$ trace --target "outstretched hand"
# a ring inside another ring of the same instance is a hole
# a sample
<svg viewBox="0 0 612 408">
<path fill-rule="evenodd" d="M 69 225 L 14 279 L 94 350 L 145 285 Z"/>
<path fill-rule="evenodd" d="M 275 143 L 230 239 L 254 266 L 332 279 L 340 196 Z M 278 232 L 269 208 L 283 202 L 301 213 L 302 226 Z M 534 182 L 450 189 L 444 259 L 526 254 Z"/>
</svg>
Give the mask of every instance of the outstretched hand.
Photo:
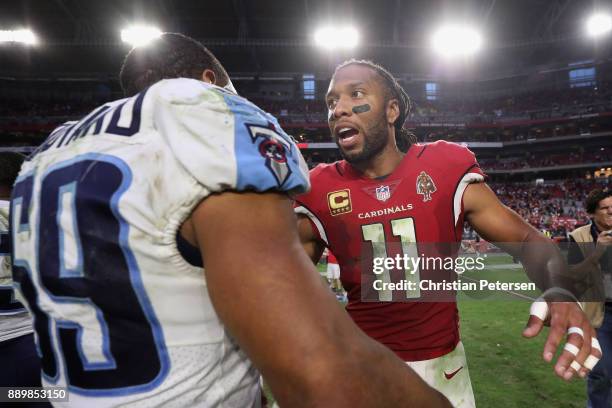
<svg viewBox="0 0 612 408">
<path fill-rule="evenodd" d="M 540 299 L 532 304 L 530 317 L 526 327 L 522 333 L 524 337 L 531 338 L 537 336 L 545 325 L 550 325 L 549 333 L 543 351 L 543 359 L 547 362 L 551 362 L 563 338 L 567 335 L 567 340 L 561 354 L 557 359 L 554 369 L 556 375 L 568 381 L 576 374 L 584 378 L 602 356 L 601 349 L 596 338 L 596 333 L 582 310 L 576 302 L 548 302 Z"/>
</svg>

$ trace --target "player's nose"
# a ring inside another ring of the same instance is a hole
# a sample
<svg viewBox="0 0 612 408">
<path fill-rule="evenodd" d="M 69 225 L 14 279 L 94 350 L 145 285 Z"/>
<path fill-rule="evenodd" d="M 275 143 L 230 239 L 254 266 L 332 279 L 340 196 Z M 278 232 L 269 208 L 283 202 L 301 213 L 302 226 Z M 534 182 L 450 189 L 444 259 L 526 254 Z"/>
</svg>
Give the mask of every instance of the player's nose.
<svg viewBox="0 0 612 408">
<path fill-rule="evenodd" d="M 336 103 L 335 107 L 331 111 L 330 119 L 337 119 L 343 116 L 350 116 L 352 107 L 351 103 L 349 98 L 340 97 Z"/>
</svg>

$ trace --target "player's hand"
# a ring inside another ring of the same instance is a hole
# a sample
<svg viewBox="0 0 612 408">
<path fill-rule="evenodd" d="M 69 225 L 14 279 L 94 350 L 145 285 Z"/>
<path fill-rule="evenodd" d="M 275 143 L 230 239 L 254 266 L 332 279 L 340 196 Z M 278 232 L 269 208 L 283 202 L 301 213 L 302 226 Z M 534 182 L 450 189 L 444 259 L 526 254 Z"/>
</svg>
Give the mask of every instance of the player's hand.
<svg viewBox="0 0 612 408">
<path fill-rule="evenodd" d="M 550 326 L 548 337 L 544 346 L 543 357 L 545 361 L 551 362 L 562 340 L 567 337 L 566 343 L 561 354 L 557 360 L 554 369 L 556 375 L 566 380 L 570 380 L 576 373 L 584 378 L 602 356 L 600 347 L 596 339 L 596 332 L 591 326 L 586 316 L 576 302 L 545 302 L 541 300 L 534 303 L 530 317 L 526 327 L 523 332 L 523 337 L 532 338 L 538 335 L 547 322 Z"/>
<path fill-rule="evenodd" d="M 612 245 L 612 230 L 607 230 L 609 231 L 603 231 L 600 233 L 598 235 L 596 247 L 596 252 L 603 254 L 604 251 Z"/>
</svg>

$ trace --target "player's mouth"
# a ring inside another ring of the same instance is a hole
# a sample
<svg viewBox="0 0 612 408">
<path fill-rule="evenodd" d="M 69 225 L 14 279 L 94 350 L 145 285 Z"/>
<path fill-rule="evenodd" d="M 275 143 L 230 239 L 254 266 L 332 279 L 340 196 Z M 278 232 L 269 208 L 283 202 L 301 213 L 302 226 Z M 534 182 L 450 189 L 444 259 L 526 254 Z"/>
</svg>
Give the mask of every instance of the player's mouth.
<svg viewBox="0 0 612 408">
<path fill-rule="evenodd" d="M 350 149 L 355 146 L 358 142 L 359 134 L 359 130 L 354 127 L 346 125 L 340 125 L 336 127 L 335 133 L 337 142 L 340 147 L 344 149 Z"/>
</svg>

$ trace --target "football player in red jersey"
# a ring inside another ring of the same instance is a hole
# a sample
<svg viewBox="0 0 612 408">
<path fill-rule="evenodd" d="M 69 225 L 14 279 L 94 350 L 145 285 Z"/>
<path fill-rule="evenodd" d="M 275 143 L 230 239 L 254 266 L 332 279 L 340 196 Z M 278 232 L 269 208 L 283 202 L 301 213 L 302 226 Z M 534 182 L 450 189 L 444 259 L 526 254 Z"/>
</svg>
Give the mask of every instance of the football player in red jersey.
<svg viewBox="0 0 612 408">
<path fill-rule="evenodd" d="M 458 330 L 458 313 L 455 301 L 406 302 L 406 298 L 423 299 L 419 290 L 403 291 L 404 301 L 396 302 L 398 293 L 378 292 L 378 301 L 364 298 L 364 287 L 375 270 L 374 258 L 394 256 L 389 250 L 392 242 L 400 247 L 409 243 L 460 243 L 464 219 L 489 242 L 521 242 L 521 256 L 531 279 L 542 289 L 552 288 L 558 272 L 546 266 L 561 259 L 556 247 L 511 210 L 503 205 L 484 182 L 484 175 L 471 151 L 460 145 L 441 141 L 429 144 L 416 144 L 413 135 L 404 150 L 397 147 L 408 134 L 401 128 L 409 111 L 409 98 L 394 78 L 382 67 L 369 61 L 350 60 L 337 67 L 330 83 L 326 98 L 330 131 L 344 159 L 336 163 L 319 165 L 310 172 L 312 191 L 298 197 L 295 204 L 302 244 L 311 258 L 316 261 L 326 246 L 335 254 L 341 267 L 341 279 L 350 299 L 346 310 L 358 325 L 370 336 L 387 346 L 419 373 L 426 381 L 446 395 L 455 407 L 471 407 L 475 405 L 464 353 Z M 548 302 L 551 328 L 542 357 L 549 362 L 570 328 L 580 328 L 569 333 L 567 346 L 556 362 L 555 373 L 567 380 L 578 371 L 582 377 L 589 371 L 582 365 L 591 353 L 591 338 L 594 332 L 577 302 Z M 541 331 L 544 321 L 532 315 L 522 335 L 533 338 Z M 594 349 L 592 355 L 599 357 L 599 352 Z"/>
<path fill-rule="evenodd" d="M 342 285 L 340 279 L 340 268 L 337 259 L 331 251 L 327 251 L 327 264 L 326 277 L 329 284 L 330 288 L 337 296 L 342 294 L 343 290 Z"/>
</svg>

